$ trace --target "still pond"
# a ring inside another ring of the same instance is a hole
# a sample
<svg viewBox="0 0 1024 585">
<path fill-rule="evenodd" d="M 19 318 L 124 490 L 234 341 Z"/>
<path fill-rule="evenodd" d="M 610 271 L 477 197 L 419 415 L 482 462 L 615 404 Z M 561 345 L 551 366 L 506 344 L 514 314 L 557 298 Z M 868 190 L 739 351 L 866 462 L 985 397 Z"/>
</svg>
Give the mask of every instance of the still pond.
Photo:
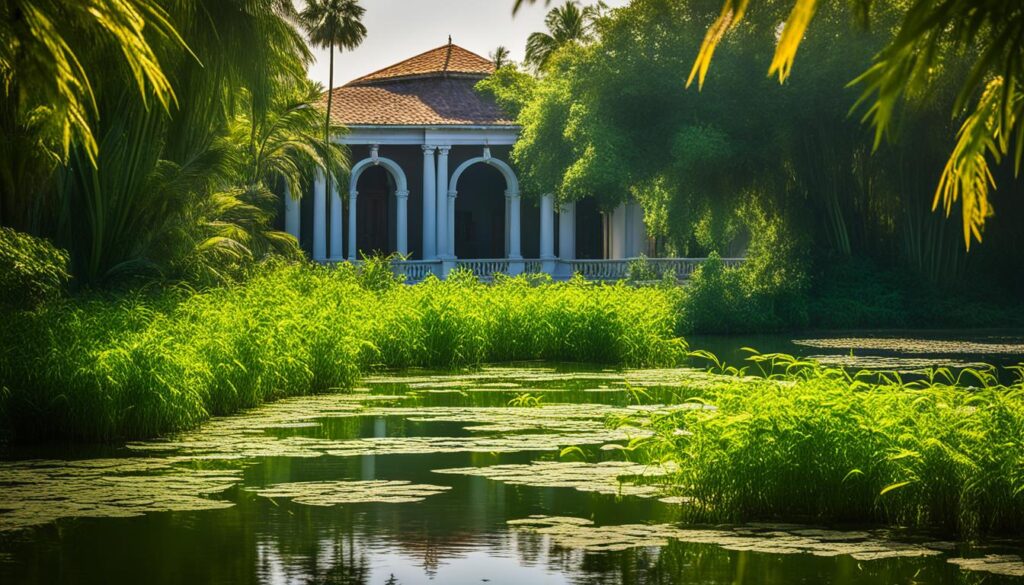
<svg viewBox="0 0 1024 585">
<path fill-rule="evenodd" d="M 1017 542 L 958 543 L 938 534 L 912 534 L 875 527 L 830 527 L 784 524 L 694 526 L 680 524 L 682 502 L 665 494 L 657 479 L 668 470 L 629 463 L 616 451 L 598 447 L 628 440 L 628 431 L 609 428 L 605 419 L 626 409 L 657 408 L 631 404 L 629 387 L 645 387 L 655 401 L 681 382 L 699 383 L 704 372 L 697 369 L 622 371 L 540 364 L 523 364 L 451 374 L 416 371 L 373 376 L 353 393 L 290 399 L 237 416 L 213 420 L 196 431 L 171 438 L 112 447 L 4 447 L 0 456 L 0 583 L 139 583 L 528 584 L 893 584 L 1024 583 L 1024 548 Z M 998 333 L 929 337 L 910 334 L 851 336 L 697 340 L 735 363 L 742 359 L 740 344 L 816 357 L 844 366 L 913 369 L 925 363 L 958 367 L 979 361 L 1009 364 L 1024 360 L 1024 336 Z M 580 445 L 588 461 L 558 456 L 562 447 Z M 646 480 L 620 482 L 642 474 Z"/>
</svg>

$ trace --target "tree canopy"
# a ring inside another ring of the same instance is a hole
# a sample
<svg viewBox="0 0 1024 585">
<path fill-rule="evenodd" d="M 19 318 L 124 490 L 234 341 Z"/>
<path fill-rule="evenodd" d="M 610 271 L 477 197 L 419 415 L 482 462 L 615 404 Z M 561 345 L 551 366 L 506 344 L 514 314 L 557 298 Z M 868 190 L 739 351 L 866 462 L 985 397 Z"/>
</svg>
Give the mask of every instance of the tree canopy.
<svg viewBox="0 0 1024 585">
<path fill-rule="evenodd" d="M 999 0 L 902 0 L 881 6 L 882 12 L 900 11 L 901 16 L 884 44 L 879 46 L 872 61 L 849 74 L 861 73 L 853 82 L 862 92 L 857 106 L 874 129 L 876 150 L 893 127 L 901 104 L 952 80 L 960 85 L 950 109 L 954 119 L 963 119 L 950 154 L 941 172 L 933 200 L 933 208 L 942 207 L 948 217 L 960 203 L 965 247 L 969 248 L 972 240 L 980 241 L 985 224 L 992 214 L 991 193 L 996 184 L 993 165 L 1012 155 L 1015 172 L 1019 172 L 1024 153 L 1024 98 L 1021 93 L 1024 80 L 1024 63 L 1019 50 L 1024 44 L 1024 4 Z M 819 0 L 723 0 L 717 17 L 705 28 L 697 56 L 689 66 L 688 85 L 696 79 L 702 87 L 717 49 L 746 28 L 762 27 L 764 20 L 750 17 L 755 13 L 772 14 L 780 27 L 760 45 L 776 44 L 774 53 L 766 69 L 784 82 L 792 72 L 796 56 L 819 14 L 836 10 L 832 4 Z M 885 29 L 891 25 L 876 18 L 880 6 L 870 0 L 854 0 L 850 4 L 853 24 Z M 686 4 L 694 21 L 704 21 L 714 4 L 695 0 Z M 968 69 L 947 67 L 965 53 L 971 55 Z M 514 9 L 535 0 L 515 0 Z"/>
</svg>

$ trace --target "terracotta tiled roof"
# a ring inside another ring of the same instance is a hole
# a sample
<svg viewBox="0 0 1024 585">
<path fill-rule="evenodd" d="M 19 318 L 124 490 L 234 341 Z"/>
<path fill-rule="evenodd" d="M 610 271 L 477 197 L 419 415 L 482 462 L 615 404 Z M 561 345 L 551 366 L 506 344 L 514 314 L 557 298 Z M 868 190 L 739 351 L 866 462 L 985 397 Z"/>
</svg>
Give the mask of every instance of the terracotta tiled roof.
<svg viewBox="0 0 1024 585">
<path fill-rule="evenodd" d="M 488 75 L 494 72 L 494 64 L 487 59 L 453 44 L 448 44 L 410 58 L 397 64 L 390 66 L 352 81 L 348 85 L 355 85 L 385 80 L 446 73 L 482 76 Z"/>
<path fill-rule="evenodd" d="M 418 126 L 423 125 L 515 125 L 509 116 L 492 100 L 476 92 L 474 87 L 477 82 L 494 71 L 493 63 L 456 45 L 445 45 L 356 80 L 334 90 L 332 100 L 332 120 L 345 126 L 376 125 Z M 321 103 L 326 106 L 326 94 Z"/>
</svg>

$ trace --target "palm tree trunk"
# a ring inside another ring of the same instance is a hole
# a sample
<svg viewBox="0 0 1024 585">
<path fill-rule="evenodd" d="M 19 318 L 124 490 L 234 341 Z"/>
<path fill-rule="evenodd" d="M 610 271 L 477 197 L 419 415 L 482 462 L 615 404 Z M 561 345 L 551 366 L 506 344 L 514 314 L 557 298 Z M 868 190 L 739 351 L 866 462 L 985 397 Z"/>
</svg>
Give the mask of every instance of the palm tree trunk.
<svg viewBox="0 0 1024 585">
<path fill-rule="evenodd" d="M 331 112 L 333 99 L 334 48 L 334 46 L 333 35 L 329 47 L 330 54 L 329 63 L 329 85 L 327 97 L 327 104 L 325 122 L 325 146 L 328 156 L 328 161 L 330 161 L 331 151 L 329 147 L 331 138 L 330 131 Z M 328 208 L 324 217 L 329 217 L 329 210 L 332 199 L 331 194 L 331 175 L 325 168 L 325 198 Z M 330 237 L 330 230 L 327 230 L 328 240 Z"/>
</svg>

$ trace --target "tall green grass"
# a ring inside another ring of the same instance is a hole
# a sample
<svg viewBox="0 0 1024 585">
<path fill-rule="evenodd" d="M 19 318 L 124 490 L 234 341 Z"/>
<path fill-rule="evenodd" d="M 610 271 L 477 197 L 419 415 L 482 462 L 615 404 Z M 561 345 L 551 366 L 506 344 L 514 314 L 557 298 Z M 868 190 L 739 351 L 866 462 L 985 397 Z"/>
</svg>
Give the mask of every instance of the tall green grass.
<svg viewBox="0 0 1024 585">
<path fill-rule="evenodd" d="M 372 369 L 416 366 L 452 368 L 487 362 L 540 359 L 648 366 L 675 364 L 684 357 L 684 344 L 674 337 L 675 290 L 573 282 L 557 283 L 528 277 L 506 278 L 484 285 L 463 272 L 446 281 L 432 279 L 414 286 L 401 286 L 382 274 L 381 266 L 372 262 L 360 270 L 347 265 L 334 269 L 305 265 L 273 265 L 243 284 L 196 293 L 174 290 L 115 297 L 67 300 L 45 305 L 32 312 L 7 312 L 0 338 L 0 422 L 17 441 L 51 437 L 93 440 L 153 436 L 193 426 L 210 416 L 226 414 L 276 398 L 351 387 L 362 373 Z"/>
<path fill-rule="evenodd" d="M 955 377 L 947 370 L 932 371 L 910 383 L 896 375 L 854 374 L 779 355 L 756 356 L 765 374 L 754 379 L 738 377 L 695 400 L 712 405 L 714 409 L 679 411 L 645 420 L 629 420 L 656 431 L 635 451 L 642 460 L 671 460 L 679 463 L 678 490 L 693 500 L 687 511 L 697 520 L 798 519 L 828 522 L 876 522 L 917 527 L 936 527 L 968 536 L 984 533 L 1024 534 L 1024 377 L 1021 368 L 1010 369 L 1017 381 L 1007 384 L 998 383 L 992 370 L 966 370 Z"/>
</svg>

